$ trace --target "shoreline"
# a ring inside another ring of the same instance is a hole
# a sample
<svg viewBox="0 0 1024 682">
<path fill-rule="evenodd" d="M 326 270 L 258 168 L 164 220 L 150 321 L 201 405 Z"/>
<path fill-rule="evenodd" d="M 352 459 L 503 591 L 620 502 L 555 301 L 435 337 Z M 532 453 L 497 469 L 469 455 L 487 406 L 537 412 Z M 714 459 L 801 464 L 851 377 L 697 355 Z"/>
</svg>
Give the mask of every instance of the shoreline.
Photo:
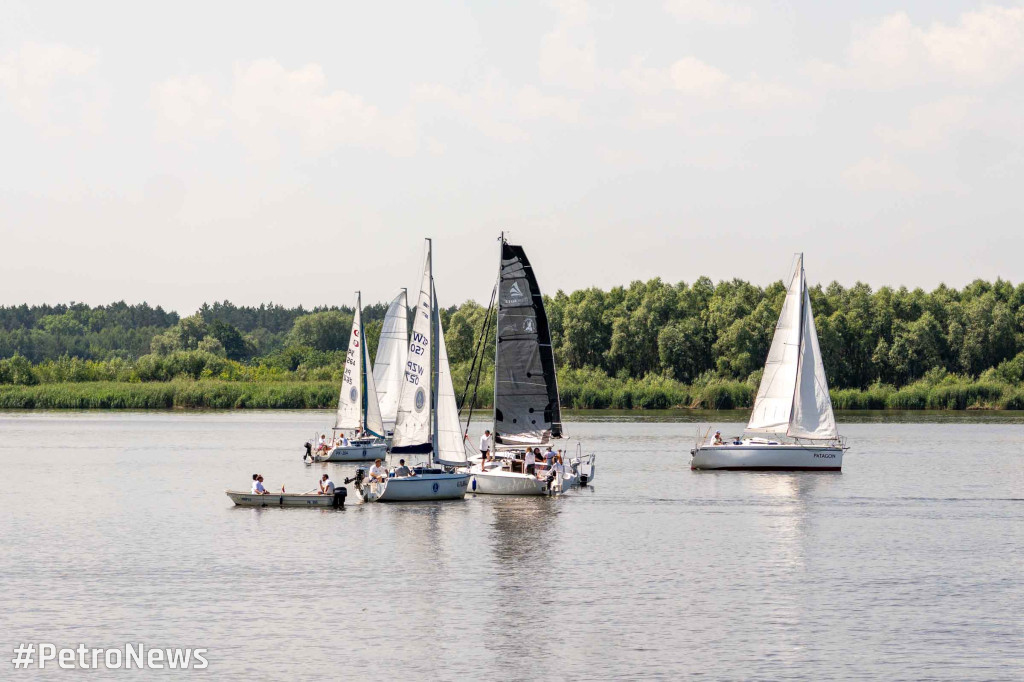
<svg viewBox="0 0 1024 682">
<path fill-rule="evenodd" d="M 253 382 L 202 379 L 161 382 L 71 382 L 28 385 L 0 385 L 0 410 L 153 410 L 232 409 L 334 409 L 337 403 L 338 385 L 329 381 L 275 381 Z M 1024 387 L 983 381 L 930 385 L 914 384 L 900 388 L 889 386 L 873 386 L 866 389 L 835 389 L 830 392 L 837 413 L 872 410 L 1001 412 L 1024 409 Z M 637 392 L 613 380 L 597 390 L 570 384 L 561 391 L 563 411 L 614 410 L 637 413 L 664 410 L 683 412 L 711 411 L 740 412 L 751 409 L 755 389 L 739 382 L 722 382 L 698 388 L 684 387 L 680 390 L 660 391 L 647 386 Z M 490 404 L 478 404 L 474 409 L 490 409 Z"/>
</svg>

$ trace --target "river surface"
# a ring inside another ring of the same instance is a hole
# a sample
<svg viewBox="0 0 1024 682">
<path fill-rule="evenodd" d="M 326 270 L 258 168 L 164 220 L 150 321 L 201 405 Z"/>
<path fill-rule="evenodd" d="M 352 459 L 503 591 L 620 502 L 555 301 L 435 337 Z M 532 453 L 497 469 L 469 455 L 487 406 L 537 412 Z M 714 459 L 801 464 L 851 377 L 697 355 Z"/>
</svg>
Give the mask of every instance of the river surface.
<svg viewBox="0 0 1024 682">
<path fill-rule="evenodd" d="M 687 467 L 699 420 L 730 435 L 742 429 L 743 413 L 591 413 L 571 416 L 567 430 L 598 455 L 595 485 L 556 499 L 480 497 L 451 502 L 363 505 L 351 494 L 346 510 L 234 508 L 223 490 L 249 488 L 252 472 L 262 472 L 270 489 L 310 490 L 325 469 L 339 485 L 355 465 L 303 465 L 302 442 L 331 423 L 331 412 L 0 413 L 0 649 L 0 679 L 62 679 L 77 674 L 57 669 L 12 671 L 10 651 L 20 642 L 111 648 L 138 641 L 152 647 L 207 647 L 209 679 L 678 679 L 865 679 L 1019 680 L 1024 678 L 1024 414 L 845 414 L 839 427 L 851 445 L 841 474 L 694 472 Z M 110 676 L 126 680 L 153 675 L 132 670 Z"/>
</svg>

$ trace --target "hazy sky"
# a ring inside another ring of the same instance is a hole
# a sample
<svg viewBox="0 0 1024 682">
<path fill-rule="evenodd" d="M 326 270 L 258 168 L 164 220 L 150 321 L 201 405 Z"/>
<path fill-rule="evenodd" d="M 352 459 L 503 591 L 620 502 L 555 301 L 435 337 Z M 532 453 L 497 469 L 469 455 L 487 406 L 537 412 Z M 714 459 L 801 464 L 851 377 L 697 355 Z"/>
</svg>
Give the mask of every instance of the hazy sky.
<svg viewBox="0 0 1024 682">
<path fill-rule="evenodd" d="M 923 0 L 838 2 L 731 0 L 492 2 L 51 2 L 0 4 L 0 303 L 147 301 L 189 314 L 203 301 L 350 304 L 358 287 L 371 302 L 416 285 L 424 235 L 434 237 L 438 294 L 444 305 L 488 297 L 496 271 L 496 236 L 502 228 L 526 246 L 546 293 L 659 277 L 672 282 L 740 277 L 763 284 L 786 275 L 793 251 L 804 251 L 810 281 L 960 287 L 976 277 L 1021 280 L 1024 240 L 1021 186 L 1024 156 L 1024 3 Z"/>
</svg>

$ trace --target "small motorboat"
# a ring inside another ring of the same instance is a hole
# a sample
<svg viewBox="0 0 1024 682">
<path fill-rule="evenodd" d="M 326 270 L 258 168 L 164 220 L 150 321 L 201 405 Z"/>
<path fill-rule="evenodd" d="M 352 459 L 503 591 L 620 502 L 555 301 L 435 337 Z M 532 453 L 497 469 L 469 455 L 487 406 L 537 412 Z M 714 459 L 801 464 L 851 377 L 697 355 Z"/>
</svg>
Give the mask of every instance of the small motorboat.
<svg viewBox="0 0 1024 682">
<path fill-rule="evenodd" d="M 255 494 L 250 492 L 226 490 L 227 496 L 233 501 L 236 506 L 259 507 L 318 507 L 322 508 L 339 507 L 344 507 L 344 501 L 348 490 L 343 486 L 335 487 L 335 495 L 323 494 L 317 492 L 295 493 L 278 492 L 263 494 Z"/>
</svg>

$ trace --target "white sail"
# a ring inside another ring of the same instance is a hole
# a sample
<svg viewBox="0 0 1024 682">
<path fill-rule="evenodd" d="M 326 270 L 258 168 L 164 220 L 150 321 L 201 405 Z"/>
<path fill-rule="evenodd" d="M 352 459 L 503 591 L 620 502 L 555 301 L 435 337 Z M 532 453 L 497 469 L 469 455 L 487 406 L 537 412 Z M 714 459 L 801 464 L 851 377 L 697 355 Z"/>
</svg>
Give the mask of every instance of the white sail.
<svg viewBox="0 0 1024 682">
<path fill-rule="evenodd" d="M 801 307 L 803 295 L 803 277 L 802 254 L 795 259 L 788 290 L 775 331 L 750 419 L 746 431 L 754 433 L 786 434 L 789 427 L 796 387 L 801 331 Z"/>
<path fill-rule="evenodd" d="M 370 365 L 368 344 L 362 341 L 362 369 L 365 391 L 364 396 L 363 427 L 374 435 L 383 437 L 385 433 L 373 374 L 369 369 Z M 361 337 L 365 340 L 365 334 L 360 330 Z"/>
<path fill-rule="evenodd" d="M 392 302 L 387 311 L 383 324 L 373 367 L 373 378 L 378 394 L 381 418 L 386 427 L 393 427 L 397 416 L 401 388 L 408 350 L 407 294 L 404 289 Z"/>
<path fill-rule="evenodd" d="M 412 335 L 409 342 L 408 353 L 403 375 L 393 440 L 393 449 L 418 447 L 431 444 L 430 426 L 431 418 L 431 322 L 432 310 L 431 281 L 431 253 L 428 245 L 414 319 Z"/>
<path fill-rule="evenodd" d="M 831 402 L 808 292 L 805 285 L 803 295 L 803 332 L 791 421 L 788 430 L 788 435 L 795 438 L 818 439 L 829 440 L 839 438 Z"/>
<path fill-rule="evenodd" d="M 436 330 L 438 347 L 437 400 L 437 419 L 436 450 L 434 454 L 434 462 L 450 466 L 468 466 L 468 456 L 461 426 L 455 392 L 441 323 L 438 316 Z"/>
<path fill-rule="evenodd" d="M 362 386 L 361 373 L 364 354 L 361 339 L 361 301 L 357 295 L 357 304 L 354 314 L 351 332 L 348 341 L 348 346 L 342 383 L 336 417 L 335 428 L 348 430 L 362 427 Z"/>
</svg>

